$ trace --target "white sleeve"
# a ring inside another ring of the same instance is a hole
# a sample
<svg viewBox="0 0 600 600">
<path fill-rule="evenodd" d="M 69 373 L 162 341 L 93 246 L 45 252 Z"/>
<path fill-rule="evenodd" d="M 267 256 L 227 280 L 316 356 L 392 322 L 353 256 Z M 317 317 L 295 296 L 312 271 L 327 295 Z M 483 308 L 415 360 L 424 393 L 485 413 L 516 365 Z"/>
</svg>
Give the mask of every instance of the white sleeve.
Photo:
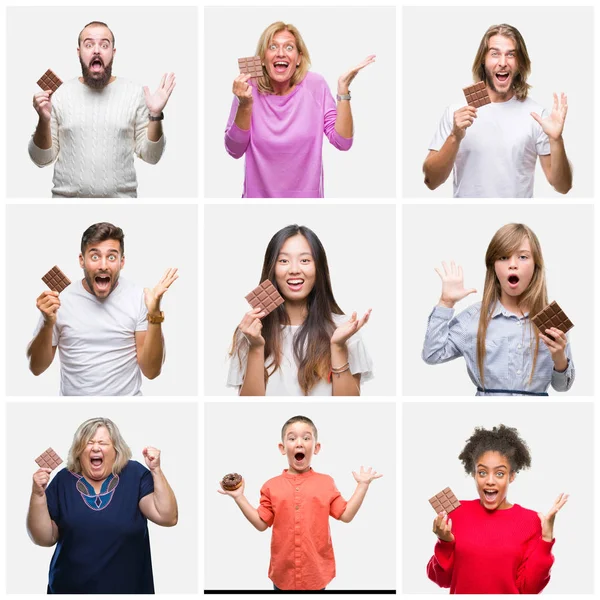
<svg viewBox="0 0 600 600">
<path fill-rule="evenodd" d="M 373 366 L 371 357 L 359 332 L 353 335 L 347 343 L 348 355 L 348 359 L 350 371 L 353 375 L 360 374 L 361 376 L 361 384 L 373 379 Z"/>
<path fill-rule="evenodd" d="M 429 145 L 429 150 L 439 151 L 452 131 L 453 119 L 453 115 L 454 111 L 452 106 L 447 106 L 439 122 L 438 127 Z"/>
<path fill-rule="evenodd" d="M 135 128 L 135 153 L 141 159 L 150 164 L 156 164 L 160 159 L 164 151 L 165 145 L 165 137 L 164 132 L 159 140 L 155 142 L 149 140 L 147 136 L 147 132 L 149 121 L 149 113 L 145 101 L 144 91 L 140 89 L 140 94 L 138 106 L 136 111 Z"/>
</svg>

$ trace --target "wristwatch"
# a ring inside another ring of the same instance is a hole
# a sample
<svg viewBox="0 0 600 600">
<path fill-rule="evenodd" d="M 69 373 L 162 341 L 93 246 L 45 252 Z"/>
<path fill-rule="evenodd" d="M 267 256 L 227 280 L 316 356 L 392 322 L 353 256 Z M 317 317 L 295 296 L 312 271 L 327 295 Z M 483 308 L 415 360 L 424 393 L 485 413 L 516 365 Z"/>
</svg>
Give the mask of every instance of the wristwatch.
<svg viewBox="0 0 600 600">
<path fill-rule="evenodd" d="M 349 90 L 347 94 L 338 95 L 340 94 L 338 94 L 336 95 L 337 101 L 345 101 L 343 100 L 350 101 L 351 99 L 351 95 Z"/>
<path fill-rule="evenodd" d="M 149 323 L 154 324 L 161 324 L 164 320 L 164 312 L 160 311 L 159 315 L 152 315 L 148 313 L 147 315 L 147 319 Z"/>
<path fill-rule="evenodd" d="M 159 116 L 155 117 L 151 115 L 149 115 L 149 120 L 152 121 L 160 121 L 164 119 L 164 114 L 162 111 Z"/>
</svg>

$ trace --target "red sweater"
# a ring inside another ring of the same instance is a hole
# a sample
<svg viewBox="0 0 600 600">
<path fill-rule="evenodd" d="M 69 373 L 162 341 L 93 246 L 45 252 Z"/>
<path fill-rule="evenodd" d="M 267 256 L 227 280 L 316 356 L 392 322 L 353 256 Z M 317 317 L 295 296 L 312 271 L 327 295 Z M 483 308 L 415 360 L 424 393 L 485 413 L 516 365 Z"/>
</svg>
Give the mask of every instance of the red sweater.
<svg viewBox="0 0 600 600">
<path fill-rule="evenodd" d="M 542 591 L 550 580 L 550 570 L 554 560 L 551 550 L 554 543 L 542 540 L 540 519 L 535 512 L 514 504 L 510 509 L 489 511 L 482 506 L 479 500 L 461 501 L 461 506 L 450 513 L 455 542 L 438 541 L 427 567 L 428 577 L 441 587 L 450 587 L 450 594 L 536 594 Z"/>
</svg>

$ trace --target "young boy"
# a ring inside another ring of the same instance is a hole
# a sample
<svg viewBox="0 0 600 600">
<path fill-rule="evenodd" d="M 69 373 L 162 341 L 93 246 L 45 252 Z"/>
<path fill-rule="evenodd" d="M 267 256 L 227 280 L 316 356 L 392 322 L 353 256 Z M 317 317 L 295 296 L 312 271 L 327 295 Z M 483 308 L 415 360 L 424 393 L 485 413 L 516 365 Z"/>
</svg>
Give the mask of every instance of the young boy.
<svg viewBox="0 0 600 600">
<path fill-rule="evenodd" d="M 218 490 L 223 494 L 232 496 L 244 515 L 257 530 L 262 531 L 273 525 L 269 577 L 273 582 L 275 590 L 322 590 L 335 577 L 335 563 L 328 519 L 330 515 L 346 523 L 353 519 L 361 505 L 371 482 L 382 476 L 369 468 L 365 470 L 361 465 L 360 474 L 352 472 L 358 486 L 349 501 L 344 500 L 330 476 L 314 472 L 310 466 L 313 454 L 320 452 L 317 429 L 309 418 L 302 416 L 291 417 L 282 427 L 280 448 L 281 454 L 287 456 L 288 467 L 282 474 L 267 481 L 262 488 L 259 508 L 254 508 L 244 496 L 245 482 L 235 491 Z"/>
</svg>

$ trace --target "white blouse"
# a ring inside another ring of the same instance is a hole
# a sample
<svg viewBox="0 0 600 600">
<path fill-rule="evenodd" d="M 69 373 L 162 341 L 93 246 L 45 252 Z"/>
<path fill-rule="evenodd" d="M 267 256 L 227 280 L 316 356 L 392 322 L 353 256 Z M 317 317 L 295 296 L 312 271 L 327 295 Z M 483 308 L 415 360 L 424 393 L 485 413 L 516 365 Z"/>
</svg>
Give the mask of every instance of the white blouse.
<svg viewBox="0 0 600 600">
<path fill-rule="evenodd" d="M 298 381 L 298 369 L 294 358 L 293 347 L 293 339 L 300 326 L 288 326 L 282 328 L 282 357 L 280 367 L 268 378 L 265 396 L 304 396 Z M 359 331 L 347 341 L 348 357 L 350 371 L 353 375 L 361 374 L 361 385 L 373 378 L 372 361 L 363 341 Z M 238 354 L 233 355 L 230 359 L 227 386 L 241 388 L 243 383 L 246 369 L 249 344 L 245 338 L 241 337 Z M 322 379 L 309 392 L 309 396 L 331 396 L 333 392 L 333 385 Z M 332 315 L 334 323 L 337 327 L 350 318 L 346 315 Z"/>
</svg>

